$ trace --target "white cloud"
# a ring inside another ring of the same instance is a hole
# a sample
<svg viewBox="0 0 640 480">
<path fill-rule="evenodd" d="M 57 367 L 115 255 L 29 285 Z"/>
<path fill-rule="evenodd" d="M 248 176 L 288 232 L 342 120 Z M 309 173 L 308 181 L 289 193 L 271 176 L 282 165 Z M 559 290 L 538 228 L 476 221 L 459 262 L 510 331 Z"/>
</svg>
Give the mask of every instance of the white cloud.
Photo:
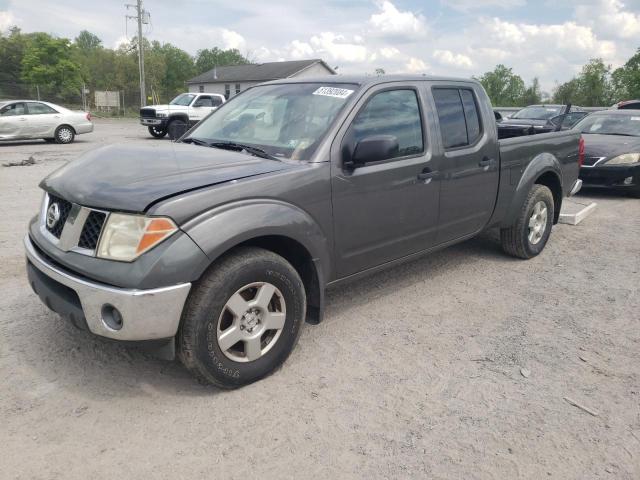
<svg viewBox="0 0 640 480">
<path fill-rule="evenodd" d="M 389 59 L 396 58 L 400 55 L 400 51 L 397 48 L 393 47 L 383 47 L 379 49 L 380 56 L 386 59 Z"/>
<path fill-rule="evenodd" d="M 290 54 L 293 59 L 297 59 L 308 58 L 314 56 L 314 51 L 309 43 L 303 42 L 297 40 L 293 40 L 289 46 L 289 50 Z"/>
<path fill-rule="evenodd" d="M 463 11 L 478 10 L 495 7 L 503 9 L 508 9 L 523 6 L 526 4 L 526 0 L 441 0 L 443 4 L 457 10 Z"/>
<path fill-rule="evenodd" d="M 640 14 L 626 10 L 626 4 L 619 0 L 599 0 L 594 3 L 596 4 L 580 5 L 576 6 L 576 17 L 579 22 L 588 25 L 599 34 L 607 38 L 637 39 L 640 35 Z"/>
<path fill-rule="evenodd" d="M 403 36 L 415 34 L 423 34 L 426 30 L 425 18 L 421 15 L 417 15 L 409 11 L 399 11 L 392 2 L 386 0 L 377 3 L 379 13 L 371 15 L 369 22 L 373 29 L 383 34 L 399 35 Z"/>
<path fill-rule="evenodd" d="M 14 19 L 12 13 L 8 11 L 0 11 L 0 32 L 2 32 L 6 30 L 11 26 L 13 25 Z"/>
<path fill-rule="evenodd" d="M 426 73 L 429 67 L 423 60 L 411 56 L 405 66 L 406 71 L 410 73 Z"/>
<path fill-rule="evenodd" d="M 323 32 L 310 38 L 310 42 L 316 53 L 327 57 L 331 60 L 341 62 L 365 62 L 367 59 L 367 47 L 346 41 L 346 39 L 343 35 L 339 35 L 332 32 Z"/>
<path fill-rule="evenodd" d="M 469 69 L 473 67 L 473 63 L 470 57 L 466 55 L 462 54 L 457 54 L 448 50 L 434 50 L 433 57 L 442 64 L 464 69 Z"/>
<path fill-rule="evenodd" d="M 246 42 L 243 36 L 236 32 L 235 31 L 222 28 L 220 32 L 223 44 L 223 48 L 228 49 L 233 49 L 244 50 L 246 47 Z"/>
</svg>

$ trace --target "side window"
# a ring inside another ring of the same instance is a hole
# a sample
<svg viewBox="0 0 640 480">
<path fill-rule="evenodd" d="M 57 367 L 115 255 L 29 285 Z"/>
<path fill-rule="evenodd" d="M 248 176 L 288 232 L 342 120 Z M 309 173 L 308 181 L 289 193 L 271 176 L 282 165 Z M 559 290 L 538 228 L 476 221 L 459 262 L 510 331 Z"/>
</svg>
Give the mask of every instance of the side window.
<svg viewBox="0 0 640 480">
<path fill-rule="evenodd" d="M 196 101 L 194 105 L 196 107 L 211 107 L 213 106 L 213 102 L 211 97 L 209 96 L 200 96 Z"/>
<path fill-rule="evenodd" d="M 3 108 L 0 112 L 0 116 L 17 116 L 26 114 L 25 107 L 25 103 L 14 103 Z"/>
<path fill-rule="evenodd" d="M 417 96 L 415 91 L 410 89 L 384 91 L 373 96 L 358 114 L 354 120 L 351 128 L 356 142 L 366 137 L 377 135 L 391 135 L 397 138 L 399 145 L 398 157 L 419 153 L 424 150 L 422 124 Z"/>
<path fill-rule="evenodd" d="M 466 122 L 468 141 L 470 145 L 476 142 L 476 140 L 481 136 L 481 131 L 480 120 L 476 103 L 473 92 L 471 90 L 461 89 L 460 93 L 462 100 Z"/>
<path fill-rule="evenodd" d="M 217 96 L 213 96 L 212 99 L 212 106 L 214 107 L 218 107 L 223 104 L 221 97 Z"/>
<path fill-rule="evenodd" d="M 204 92 L 204 85 L 200 85 L 199 87 L 199 91 L 200 93 Z"/>
<path fill-rule="evenodd" d="M 28 111 L 30 115 L 45 114 L 54 114 L 58 112 L 52 108 L 44 104 L 37 102 L 27 102 Z"/>
<path fill-rule="evenodd" d="M 230 97 L 230 84 L 225 84 L 225 98 L 228 100 Z"/>
<path fill-rule="evenodd" d="M 235 94 L 239 94 L 241 90 L 241 84 L 237 83 L 235 85 Z"/>
<path fill-rule="evenodd" d="M 458 89 L 440 88 L 435 88 L 433 93 L 439 120 L 440 128 L 445 149 L 460 147 L 468 145 L 467 131 L 463 106 L 459 91 Z"/>
</svg>

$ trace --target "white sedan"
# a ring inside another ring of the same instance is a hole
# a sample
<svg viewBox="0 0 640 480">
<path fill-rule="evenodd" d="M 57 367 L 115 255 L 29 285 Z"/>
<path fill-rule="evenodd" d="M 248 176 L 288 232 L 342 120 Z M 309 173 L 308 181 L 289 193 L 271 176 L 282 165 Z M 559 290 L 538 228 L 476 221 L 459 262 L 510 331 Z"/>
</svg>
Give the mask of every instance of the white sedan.
<svg viewBox="0 0 640 480">
<path fill-rule="evenodd" d="M 0 102 L 0 141 L 5 140 L 35 139 L 41 138 L 47 141 L 65 144 L 73 142 L 75 135 L 92 132 L 93 126 L 90 113 L 79 111 L 72 111 L 65 108 L 48 102 L 25 100 L 17 100 Z"/>
</svg>

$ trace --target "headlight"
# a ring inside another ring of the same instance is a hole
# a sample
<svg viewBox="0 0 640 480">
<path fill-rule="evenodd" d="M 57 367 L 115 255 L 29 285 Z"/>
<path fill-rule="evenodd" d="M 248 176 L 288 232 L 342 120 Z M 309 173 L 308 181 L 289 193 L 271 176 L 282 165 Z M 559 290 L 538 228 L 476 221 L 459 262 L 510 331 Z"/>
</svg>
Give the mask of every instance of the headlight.
<svg viewBox="0 0 640 480">
<path fill-rule="evenodd" d="M 169 115 L 166 113 L 156 113 L 156 117 L 161 118 L 165 118 Z"/>
<path fill-rule="evenodd" d="M 131 261 L 160 243 L 178 230 L 172 219 L 161 217 L 148 217 L 137 215 L 111 213 L 103 230 L 97 251 L 97 257 L 121 261 Z"/>
<path fill-rule="evenodd" d="M 640 162 L 640 153 L 629 153 L 620 155 L 606 162 L 606 165 L 624 165 L 638 163 Z"/>
</svg>

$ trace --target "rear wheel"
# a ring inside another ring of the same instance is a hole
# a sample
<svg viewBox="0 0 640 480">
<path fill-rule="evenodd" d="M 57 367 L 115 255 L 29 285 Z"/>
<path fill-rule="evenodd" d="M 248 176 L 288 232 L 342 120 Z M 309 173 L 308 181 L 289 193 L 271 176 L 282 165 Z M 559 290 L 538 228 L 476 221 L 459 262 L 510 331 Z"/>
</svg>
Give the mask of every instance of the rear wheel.
<svg viewBox="0 0 640 480">
<path fill-rule="evenodd" d="M 167 135 L 167 130 L 161 127 L 154 126 L 150 126 L 149 125 L 148 130 L 151 135 L 156 138 L 162 138 Z"/>
<path fill-rule="evenodd" d="M 501 243 L 504 251 L 510 255 L 524 259 L 529 259 L 541 253 L 547 242 L 551 232 L 554 216 L 554 201 L 552 193 L 547 186 L 535 184 L 526 198 L 516 222 L 510 227 L 501 229 Z"/>
<path fill-rule="evenodd" d="M 72 127 L 67 125 L 62 125 L 57 128 L 54 134 L 55 142 L 61 144 L 68 144 L 74 142 L 75 133 Z"/>
<path fill-rule="evenodd" d="M 305 316 L 306 304 L 304 286 L 296 270 L 283 258 L 269 251 L 257 248 L 242 248 L 227 256 L 213 266 L 194 287 L 187 302 L 178 337 L 179 356 L 186 367 L 201 380 L 225 388 L 233 388 L 249 384 L 270 374 L 286 360 L 297 342 Z"/>
</svg>

